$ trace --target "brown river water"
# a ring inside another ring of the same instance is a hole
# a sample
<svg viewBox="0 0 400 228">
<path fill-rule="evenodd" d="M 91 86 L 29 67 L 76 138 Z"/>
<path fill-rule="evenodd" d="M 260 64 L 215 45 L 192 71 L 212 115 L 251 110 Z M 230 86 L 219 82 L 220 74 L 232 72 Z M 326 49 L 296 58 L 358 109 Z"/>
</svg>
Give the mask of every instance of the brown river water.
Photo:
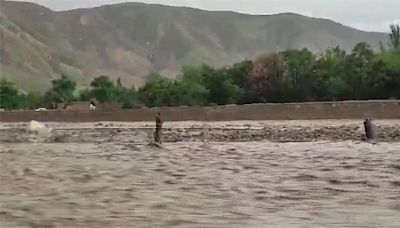
<svg viewBox="0 0 400 228">
<path fill-rule="evenodd" d="M 246 122 L 208 123 L 211 128 L 208 142 L 201 142 L 202 123 L 166 123 L 166 141 L 161 148 L 147 145 L 153 123 L 86 123 L 74 124 L 50 123 L 58 137 L 54 140 L 43 140 L 24 132 L 25 123 L 0 123 L 0 227 L 200 227 L 400 227 L 400 141 L 397 137 L 400 127 L 400 121 L 382 121 L 379 126 L 389 133 L 382 133 L 382 140 L 366 142 L 360 140 L 361 129 L 359 121 L 297 121 L 293 122 Z M 289 134 L 298 134 L 299 130 L 306 129 L 313 138 L 303 138 Z M 335 128 L 340 137 L 332 136 Z M 267 125 L 270 136 L 262 137 L 267 131 Z M 285 134 L 274 137 L 282 130 Z"/>
</svg>

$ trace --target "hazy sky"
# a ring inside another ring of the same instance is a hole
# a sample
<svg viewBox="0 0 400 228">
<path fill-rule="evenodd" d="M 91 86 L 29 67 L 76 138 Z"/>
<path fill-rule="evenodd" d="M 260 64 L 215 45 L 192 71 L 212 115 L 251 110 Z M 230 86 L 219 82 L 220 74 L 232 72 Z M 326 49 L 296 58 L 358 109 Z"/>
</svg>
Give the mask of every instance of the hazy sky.
<svg viewBox="0 0 400 228">
<path fill-rule="evenodd" d="M 286 12 L 292 12 L 313 17 L 327 18 L 359 29 L 370 31 L 388 31 L 390 23 L 400 23 L 400 0 L 138 0 L 136 2 L 155 3 L 178 6 L 186 6 L 209 10 L 226 10 L 252 14 L 272 14 Z M 41 4 L 55 10 L 65 10 L 77 8 L 98 6 L 100 5 L 117 3 L 129 1 L 130 0 L 26 0 Z"/>
</svg>

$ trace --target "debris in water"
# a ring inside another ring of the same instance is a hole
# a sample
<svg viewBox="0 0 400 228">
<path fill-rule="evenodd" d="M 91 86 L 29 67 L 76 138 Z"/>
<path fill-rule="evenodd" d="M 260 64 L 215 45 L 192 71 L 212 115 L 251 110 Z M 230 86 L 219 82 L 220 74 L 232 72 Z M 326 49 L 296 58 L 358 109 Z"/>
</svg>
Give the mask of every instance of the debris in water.
<svg viewBox="0 0 400 228">
<path fill-rule="evenodd" d="M 27 131 L 28 133 L 32 133 L 42 137 L 50 137 L 52 133 L 53 129 L 48 127 L 44 124 L 34 120 L 33 120 L 28 124 Z"/>
</svg>

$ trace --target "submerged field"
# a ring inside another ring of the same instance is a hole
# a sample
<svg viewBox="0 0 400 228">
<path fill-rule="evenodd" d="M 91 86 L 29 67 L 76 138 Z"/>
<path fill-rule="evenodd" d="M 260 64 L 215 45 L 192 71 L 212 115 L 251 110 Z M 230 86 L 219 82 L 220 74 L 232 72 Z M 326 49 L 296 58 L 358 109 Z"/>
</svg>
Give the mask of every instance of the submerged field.
<svg viewBox="0 0 400 228">
<path fill-rule="evenodd" d="M 147 145 L 153 127 L 152 123 L 84 123 L 76 124 L 50 123 L 56 137 L 52 139 L 44 139 L 24 133 L 25 123 L 1 123 L 0 150 L 0 227 L 351 227 L 400 227 L 400 141 L 399 137 L 400 121 L 378 121 L 381 130 L 380 137 L 375 143 L 361 142 L 361 121 L 287 121 L 282 122 L 230 122 L 208 123 L 210 128 L 208 142 L 202 142 L 204 129 L 203 124 L 190 122 L 166 123 L 164 148 L 157 148 Z"/>
</svg>

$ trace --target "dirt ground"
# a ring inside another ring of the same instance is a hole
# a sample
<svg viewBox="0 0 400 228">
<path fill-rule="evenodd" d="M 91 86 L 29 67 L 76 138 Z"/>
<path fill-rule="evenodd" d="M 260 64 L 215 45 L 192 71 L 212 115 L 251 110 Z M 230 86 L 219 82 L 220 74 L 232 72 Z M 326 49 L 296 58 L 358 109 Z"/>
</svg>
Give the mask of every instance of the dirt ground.
<svg viewBox="0 0 400 228">
<path fill-rule="evenodd" d="M 26 123 L 0 123 L 0 227 L 200 227 L 400 227 L 400 140 L 397 135 L 400 128 L 400 121 L 378 121 L 380 129 L 388 132 L 380 134 L 381 138 L 372 143 L 361 141 L 362 128 L 359 121 L 331 121 L 233 122 L 206 123 L 211 135 L 203 143 L 204 123 L 185 122 L 165 124 L 166 141 L 162 149 L 148 145 L 154 123 L 81 123 L 77 124 L 49 123 L 57 137 L 50 139 L 41 139 L 25 132 Z M 298 137 L 299 132 L 308 132 Z"/>
</svg>

